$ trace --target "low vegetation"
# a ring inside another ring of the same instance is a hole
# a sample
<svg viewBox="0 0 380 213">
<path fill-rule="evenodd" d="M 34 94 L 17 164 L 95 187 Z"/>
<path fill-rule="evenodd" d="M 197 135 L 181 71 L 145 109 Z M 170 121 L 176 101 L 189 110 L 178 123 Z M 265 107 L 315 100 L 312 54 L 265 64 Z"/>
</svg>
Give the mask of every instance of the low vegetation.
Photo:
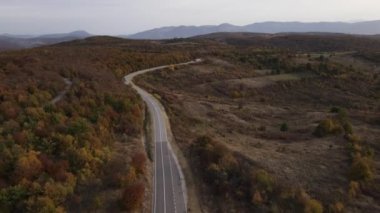
<svg viewBox="0 0 380 213">
<path fill-rule="evenodd" d="M 205 58 L 205 62 L 199 65 L 186 68 L 178 68 L 174 73 L 167 70 L 142 76 L 136 79 L 137 83 L 153 93 L 162 101 L 168 111 L 176 141 L 189 160 L 194 176 L 199 177 L 196 181 L 200 206 L 210 212 L 252 212 L 256 211 L 289 212 L 333 212 L 372 211 L 380 206 L 374 201 L 378 198 L 378 177 L 376 173 L 379 149 L 376 141 L 379 136 L 376 124 L 378 115 L 378 85 L 379 81 L 368 62 L 359 61 L 349 44 L 334 46 L 324 45 L 321 40 L 314 44 L 308 43 L 316 37 L 300 38 L 301 42 L 297 47 L 291 45 L 282 38 L 273 38 L 260 42 L 241 34 L 237 37 L 227 38 L 220 35 L 212 35 L 205 40 L 226 43 L 231 46 L 215 49 L 210 48 L 213 52 Z M 359 134 L 362 139 L 355 145 L 361 156 L 353 152 L 348 138 Z M 271 39 L 281 44 L 267 44 Z M 312 48 L 321 52 L 311 52 Z M 348 52 L 339 52 L 344 49 Z M 367 153 L 372 153 L 370 158 Z M 291 41 L 295 38 L 287 38 Z"/>
<path fill-rule="evenodd" d="M 302 189 L 295 189 L 281 184 L 270 174 L 265 170 L 261 168 L 257 168 L 253 165 L 249 163 L 241 156 L 232 152 L 222 144 L 206 136 L 203 136 L 196 139 L 192 145 L 191 150 L 192 159 L 196 168 L 200 170 L 205 182 L 211 187 L 217 196 L 224 200 L 228 199 L 243 200 L 250 204 L 247 207 L 253 211 L 266 211 L 273 210 L 281 212 L 298 212 L 304 210 L 304 212 L 323 213 L 323 207 L 320 202 L 312 198 Z"/>
</svg>

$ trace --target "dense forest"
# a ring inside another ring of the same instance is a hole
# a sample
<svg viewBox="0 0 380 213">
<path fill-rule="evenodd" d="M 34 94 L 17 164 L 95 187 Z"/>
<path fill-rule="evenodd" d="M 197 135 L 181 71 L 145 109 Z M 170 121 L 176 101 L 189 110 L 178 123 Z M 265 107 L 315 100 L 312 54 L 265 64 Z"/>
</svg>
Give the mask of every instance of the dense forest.
<svg viewBox="0 0 380 213">
<path fill-rule="evenodd" d="M 121 141 L 128 144 L 134 138 L 141 137 L 144 109 L 141 101 L 132 90 L 123 85 L 122 76 L 135 70 L 160 65 L 180 62 L 191 59 L 189 54 L 161 48 L 157 43 L 135 42 L 103 37 L 86 40 L 53 46 L 26 50 L 4 52 L 0 54 L 0 204 L 2 212 L 62 212 L 82 199 L 80 189 L 97 181 L 118 188 L 124 188 L 125 193 L 120 193 L 120 207 L 129 210 L 141 207 L 144 190 L 144 174 L 146 158 L 142 147 L 129 150 L 130 156 L 125 156 L 130 163 L 124 174 L 117 174 L 120 168 L 109 171 L 115 150 L 114 142 Z M 72 84 L 66 95 L 56 103 L 51 102 L 66 87 L 64 79 L 68 79 Z M 140 194 L 133 197 L 141 198 L 131 202 L 130 196 L 134 193 Z M 105 177 L 108 172 L 114 173 L 114 177 Z"/>
</svg>

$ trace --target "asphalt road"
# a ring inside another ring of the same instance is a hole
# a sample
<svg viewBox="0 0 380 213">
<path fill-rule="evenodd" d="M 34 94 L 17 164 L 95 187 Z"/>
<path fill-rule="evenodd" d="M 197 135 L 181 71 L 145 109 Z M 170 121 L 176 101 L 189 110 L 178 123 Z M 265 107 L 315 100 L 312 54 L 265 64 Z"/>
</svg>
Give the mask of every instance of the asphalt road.
<svg viewBox="0 0 380 213">
<path fill-rule="evenodd" d="M 187 199 L 186 184 L 178 161 L 171 147 L 168 135 L 170 129 L 169 124 L 165 110 L 158 100 L 152 95 L 134 84 L 132 81 L 135 76 L 169 67 L 173 65 L 167 65 L 134 72 L 124 77 L 125 84 L 130 85 L 135 89 L 147 105 L 153 125 L 153 141 L 155 142 L 154 155 L 154 181 L 152 212 L 155 213 L 182 213 L 187 212 Z M 174 65 L 176 66 L 180 66 L 193 64 L 201 62 L 203 60 L 197 59 L 197 60 L 185 63 Z"/>
</svg>

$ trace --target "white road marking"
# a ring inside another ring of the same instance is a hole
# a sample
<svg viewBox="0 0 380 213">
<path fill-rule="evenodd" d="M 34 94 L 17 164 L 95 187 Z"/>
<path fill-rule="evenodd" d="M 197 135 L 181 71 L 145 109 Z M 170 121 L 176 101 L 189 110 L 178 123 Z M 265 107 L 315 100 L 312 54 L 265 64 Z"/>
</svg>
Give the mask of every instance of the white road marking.
<svg viewBox="0 0 380 213">
<path fill-rule="evenodd" d="M 171 179 L 172 186 L 174 186 L 174 183 L 173 178 L 174 180 L 173 176 L 173 173 L 172 168 L 170 154 L 169 157 L 169 165 L 170 169 Z M 174 187 L 172 187 L 173 198 L 174 210 L 175 213 L 177 212 L 176 207 L 176 198 L 175 194 Z"/>
</svg>

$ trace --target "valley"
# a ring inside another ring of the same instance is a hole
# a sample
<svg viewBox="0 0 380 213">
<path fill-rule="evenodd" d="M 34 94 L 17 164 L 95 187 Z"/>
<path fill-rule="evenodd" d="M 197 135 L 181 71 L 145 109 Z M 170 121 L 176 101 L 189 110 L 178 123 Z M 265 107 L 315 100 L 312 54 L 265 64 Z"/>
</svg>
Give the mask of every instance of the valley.
<svg viewBox="0 0 380 213">
<path fill-rule="evenodd" d="M 189 212 L 374 212 L 380 210 L 379 142 L 380 102 L 379 53 L 380 41 L 377 37 L 336 34 L 283 34 L 217 33 L 184 39 L 154 40 L 133 40 L 104 36 L 92 37 L 35 48 L 0 52 L 0 207 L 7 212 L 152 212 L 157 206 L 157 212 L 179 212 L 177 207 Z M 186 189 L 182 192 L 183 187 L 174 187 L 162 182 L 183 171 Z M 175 196 L 169 197 L 160 195 L 174 189 Z M 177 199 L 181 193 L 185 196 L 181 205 Z M 130 82 L 133 77 L 134 86 L 126 85 L 124 81 Z M 157 175 L 163 175 L 163 179 L 156 179 Z M 182 64 L 189 61 L 197 63 Z"/>
</svg>

